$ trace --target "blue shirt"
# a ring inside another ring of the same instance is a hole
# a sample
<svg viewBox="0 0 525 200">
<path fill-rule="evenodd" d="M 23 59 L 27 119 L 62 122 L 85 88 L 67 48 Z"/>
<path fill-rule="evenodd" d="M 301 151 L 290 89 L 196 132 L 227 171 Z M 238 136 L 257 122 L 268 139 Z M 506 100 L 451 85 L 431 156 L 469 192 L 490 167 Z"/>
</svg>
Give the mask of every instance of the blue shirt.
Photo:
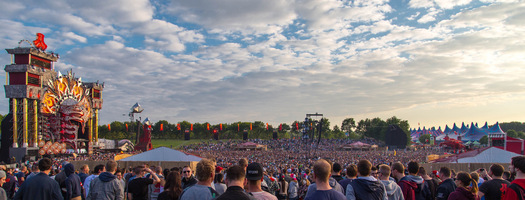
<svg viewBox="0 0 525 200">
<path fill-rule="evenodd" d="M 305 198 L 305 200 L 346 200 L 346 197 L 340 192 L 336 191 L 333 189 L 329 190 L 317 190 L 315 191 Z"/>
</svg>

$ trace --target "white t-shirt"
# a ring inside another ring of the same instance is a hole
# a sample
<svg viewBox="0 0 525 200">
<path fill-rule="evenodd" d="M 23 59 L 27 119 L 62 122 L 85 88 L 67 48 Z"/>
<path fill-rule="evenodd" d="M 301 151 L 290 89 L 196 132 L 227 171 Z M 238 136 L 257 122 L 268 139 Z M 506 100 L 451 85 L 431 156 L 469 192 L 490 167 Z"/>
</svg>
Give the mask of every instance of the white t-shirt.
<svg viewBox="0 0 525 200">
<path fill-rule="evenodd" d="M 277 200 L 277 197 L 265 191 L 260 191 L 262 192 L 251 192 L 252 196 L 259 200 Z"/>
</svg>

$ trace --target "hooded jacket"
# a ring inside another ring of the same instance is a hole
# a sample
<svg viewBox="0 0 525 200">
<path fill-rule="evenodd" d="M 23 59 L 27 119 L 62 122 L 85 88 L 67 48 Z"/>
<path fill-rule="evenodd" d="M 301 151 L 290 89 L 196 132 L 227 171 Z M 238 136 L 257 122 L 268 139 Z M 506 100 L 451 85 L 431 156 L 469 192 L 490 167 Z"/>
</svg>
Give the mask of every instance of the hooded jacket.
<svg viewBox="0 0 525 200">
<path fill-rule="evenodd" d="M 502 196 L 501 200 L 516 200 L 523 199 L 515 192 L 518 191 L 524 191 L 525 189 L 525 179 L 515 179 L 515 180 L 511 182 L 511 184 L 507 187 L 506 191 L 502 194 Z"/>
<path fill-rule="evenodd" d="M 120 180 L 118 180 L 116 176 L 108 172 L 103 172 L 96 178 L 90 183 L 90 189 L 86 199 L 89 200 L 124 200 L 124 186 Z"/>
<path fill-rule="evenodd" d="M 389 180 L 381 180 L 381 182 L 385 187 L 387 194 L 389 200 L 404 200 L 404 197 L 402 191 L 400 187 L 395 181 Z"/>
<path fill-rule="evenodd" d="M 474 194 L 463 187 L 457 187 L 456 190 L 449 195 L 448 200 L 475 200 L 477 199 L 477 195 Z"/>
<path fill-rule="evenodd" d="M 381 182 L 376 179 L 372 177 L 359 177 L 353 180 L 347 187 L 346 194 L 347 199 L 366 200 L 382 200 L 387 199 L 386 194 L 385 186 Z"/>
<path fill-rule="evenodd" d="M 65 179 L 66 193 L 64 199 L 67 200 L 82 196 L 82 186 L 80 181 L 80 177 L 76 174 L 75 173 L 74 165 L 70 163 L 64 166 L 64 171 L 67 178 Z"/>
<path fill-rule="evenodd" d="M 404 198 L 407 200 L 428 200 L 432 199 L 430 191 L 428 187 L 425 187 L 424 179 L 420 176 L 406 175 L 408 176 L 402 177 L 398 183 L 402 190 Z"/>
</svg>

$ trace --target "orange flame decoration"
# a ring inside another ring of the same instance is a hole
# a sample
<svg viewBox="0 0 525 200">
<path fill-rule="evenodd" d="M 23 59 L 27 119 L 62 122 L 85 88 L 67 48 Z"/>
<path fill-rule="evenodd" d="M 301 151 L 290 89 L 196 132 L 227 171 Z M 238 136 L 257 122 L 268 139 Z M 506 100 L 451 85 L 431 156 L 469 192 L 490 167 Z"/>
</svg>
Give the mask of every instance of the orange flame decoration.
<svg viewBox="0 0 525 200">
<path fill-rule="evenodd" d="M 45 44 L 44 39 L 45 36 L 41 33 L 37 33 L 36 36 L 36 40 L 33 41 L 33 43 L 35 47 L 44 51 L 47 49 L 47 45 Z"/>
<path fill-rule="evenodd" d="M 44 94 L 43 104 L 42 109 L 42 113 L 47 114 L 56 114 L 58 110 L 62 104 L 71 106 L 75 105 L 83 109 L 82 112 L 84 114 L 82 117 L 84 122 L 88 120 L 89 117 L 91 117 L 92 110 L 90 102 L 88 98 L 90 95 L 90 91 L 83 86 L 80 78 L 74 78 L 71 71 L 66 75 L 64 76 L 59 73 L 59 76 L 55 79 L 50 80 L 48 83 L 48 88 Z"/>
</svg>

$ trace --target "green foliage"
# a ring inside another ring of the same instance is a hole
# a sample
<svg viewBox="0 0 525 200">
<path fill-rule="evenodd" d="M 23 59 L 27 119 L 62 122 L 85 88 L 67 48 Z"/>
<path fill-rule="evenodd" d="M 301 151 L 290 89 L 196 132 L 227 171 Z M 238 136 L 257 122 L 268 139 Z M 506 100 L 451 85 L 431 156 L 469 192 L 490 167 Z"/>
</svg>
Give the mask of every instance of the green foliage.
<svg viewBox="0 0 525 200">
<path fill-rule="evenodd" d="M 508 134 L 506 135 L 513 138 L 517 138 L 517 136 L 518 136 L 516 131 L 511 129 L 505 132 Z"/>
<path fill-rule="evenodd" d="M 484 145 L 488 144 L 488 136 L 484 135 L 486 136 L 484 136 L 481 138 L 480 139 L 480 144 Z"/>
<path fill-rule="evenodd" d="M 385 136 L 388 129 L 388 126 L 393 124 L 397 125 L 404 131 L 407 136 L 407 144 L 410 144 L 410 140 L 409 129 L 408 121 L 399 119 L 394 116 L 384 121 L 381 118 L 365 119 L 358 122 L 358 124 L 356 128 L 356 132 L 361 135 L 366 137 L 370 137 L 381 141 L 385 141 Z"/>
<path fill-rule="evenodd" d="M 509 130 L 513 130 L 518 131 L 525 132 L 525 123 L 519 122 L 513 121 L 515 122 L 509 122 L 499 123 L 501 129 L 505 132 L 507 132 Z"/>
<path fill-rule="evenodd" d="M 423 144 L 427 144 L 431 142 L 430 141 L 431 136 L 428 134 L 424 134 L 419 137 L 419 141 Z"/>
</svg>

